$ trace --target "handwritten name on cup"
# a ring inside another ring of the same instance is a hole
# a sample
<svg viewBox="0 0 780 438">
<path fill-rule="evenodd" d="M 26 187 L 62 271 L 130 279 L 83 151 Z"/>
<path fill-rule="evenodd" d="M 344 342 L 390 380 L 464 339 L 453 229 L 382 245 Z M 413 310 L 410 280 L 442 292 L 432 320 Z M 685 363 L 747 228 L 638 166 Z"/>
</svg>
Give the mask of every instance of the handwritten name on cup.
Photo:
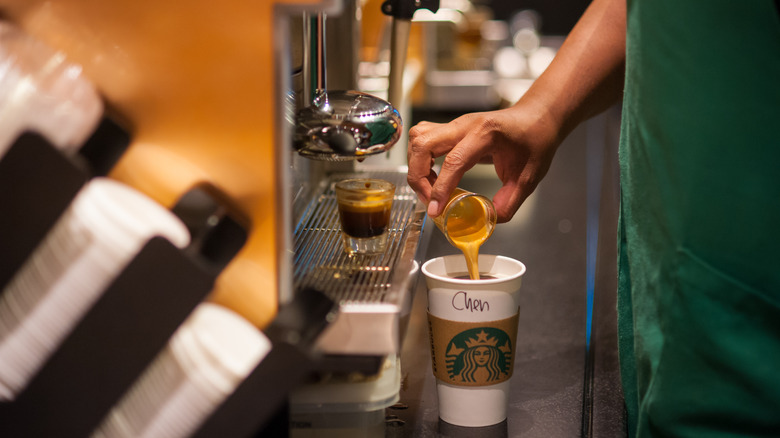
<svg viewBox="0 0 780 438">
<path fill-rule="evenodd" d="M 466 310 L 472 312 L 490 312 L 490 304 L 488 300 L 484 299 L 470 297 L 466 291 L 459 291 L 452 297 L 452 305 L 453 309 L 460 311 Z"/>
</svg>

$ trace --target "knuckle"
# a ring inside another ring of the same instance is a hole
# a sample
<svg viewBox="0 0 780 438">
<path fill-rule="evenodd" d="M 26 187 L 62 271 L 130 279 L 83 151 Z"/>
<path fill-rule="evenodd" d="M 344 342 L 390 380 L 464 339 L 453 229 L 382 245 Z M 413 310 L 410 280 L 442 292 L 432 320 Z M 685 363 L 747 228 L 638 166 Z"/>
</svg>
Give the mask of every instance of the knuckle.
<svg viewBox="0 0 780 438">
<path fill-rule="evenodd" d="M 424 127 L 419 124 L 414 126 L 410 129 L 408 133 L 410 141 L 414 142 L 419 140 L 425 138 L 425 133 L 429 131 Z"/>
<path fill-rule="evenodd" d="M 450 169 L 459 169 L 467 164 L 466 158 L 461 150 L 457 149 L 453 149 L 446 155 L 442 164 L 442 167 Z"/>
<path fill-rule="evenodd" d="M 419 177 L 408 173 L 407 178 L 407 182 L 410 187 L 414 190 L 417 191 L 422 188 L 422 178 Z"/>
<path fill-rule="evenodd" d="M 410 140 L 409 144 L 408 149 L 411 154 L 417 154 L 426 153 L 432 149 L 432 143 L 428 135 L 422 134 L 418 134 L 413 137 L 410 131 Z"/>
<path fill-rule="evenodd" d="M 488 117 L 483 117 L 478 120 L 476 126 L 476 130 L 482 138 L 491 138 L 500 132 L 500 125 L 494 118 Z"/>
<path fill-rule="evenodd" d="M 416 124 L 418 125 L 412 126 L 409 130 L 409 135 L 410 137 L 414 137 L 420 134 L 420 133 L 423 129 L 421 125 L 420 124 Z"/>
</svg>

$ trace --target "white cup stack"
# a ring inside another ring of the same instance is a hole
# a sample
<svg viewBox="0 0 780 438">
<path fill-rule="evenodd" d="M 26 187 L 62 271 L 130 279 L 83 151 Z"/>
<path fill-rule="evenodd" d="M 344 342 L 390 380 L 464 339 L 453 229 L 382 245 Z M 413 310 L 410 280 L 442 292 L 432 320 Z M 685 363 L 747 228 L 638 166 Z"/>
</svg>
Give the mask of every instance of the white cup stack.
<svg viewBox="0 0 780 438">
<path fill-rule="evenodd" d="M 83 187 L 30 257 L 10 281 L 0 296 L 0 399 L 12 400 L 26 385 L 109 285 L 152 237 L 162 236 L 181 249 L 189 244 L 190 236 L 185 226 L 173 213 L 142 193 L 119 182 L 106 178 L 94 178 Z"/>
<path fill-rule="evenodd" d="M 103 103 L 94 86 L 85 77 L 80 66 L 68 61 L 63 53 L 57 51 L 29 35 L 10 23 L 0 21 L 0 159 L 17 137 L 26 130 L 35 130 L 45 137 L 54 145 L 70 155 L 74 154 L 94 130 L 103 112 Z"/>
<path fill-rule="evenodd" d="M 271 348 L 271 343 L 258 329 L 241 316 L 221 306 L 210 303 L 202 303 L 178 329 L 167 345 L 133 386 L 107 416 L 92 438 L 152 438 L 159 437 L 176 438 L 190 436 L 215 409 L 222 403 L 262 360 Z"/>
</svg>

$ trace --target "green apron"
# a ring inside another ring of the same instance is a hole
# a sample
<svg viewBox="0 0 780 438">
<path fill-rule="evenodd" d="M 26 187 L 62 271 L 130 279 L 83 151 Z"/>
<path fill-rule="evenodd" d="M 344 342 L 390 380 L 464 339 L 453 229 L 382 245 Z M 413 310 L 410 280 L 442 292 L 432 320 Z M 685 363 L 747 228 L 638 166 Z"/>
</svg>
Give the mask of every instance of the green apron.
<svg viewBox="0 0 780 438">
<path fill-rule="evenodd" d="M 621 369 L 628 416 L 628 436 L 732 437 L 780 436 L 780 17 L 775 0 L 628 0 L 626 81 L 620 144 L 621 204 L 619 231 L 619 283 L 618 302 Z"/>
</svg>

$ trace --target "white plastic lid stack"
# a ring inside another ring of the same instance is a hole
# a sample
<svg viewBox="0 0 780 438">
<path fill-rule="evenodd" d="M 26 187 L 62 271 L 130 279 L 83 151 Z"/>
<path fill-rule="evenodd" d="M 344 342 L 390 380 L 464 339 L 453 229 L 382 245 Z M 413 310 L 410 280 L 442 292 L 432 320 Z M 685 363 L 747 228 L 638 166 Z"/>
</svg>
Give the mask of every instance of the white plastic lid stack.
<svg viewBox="0 0 780 438">
<path fill-rule="evenodd" d="M 81 67 L 67 60 L 65 54 L 57 51 L 22 31 L 11 23 L 0 21 L 0 158 L 23 131 L 30 129 L 38 132 L 67 154 L 74 154 L 95 129 L 103 112 L 103 103 L 93 84 L 83 75 Z"/>
<path fill-rule="evenodd" d="M 210 303 L 202 303 L 178 329 L 166 347 L 113 409 L 92 437 L 99 438 L 185 437 L 191 435 L 197 428 L 235 389 L 263 359 L 271 348 L 271 343 L 258 329 L 241 316 L 221 306 Z"/>
<path fill-rule="evenodd" d="M 152 237 L 162 236 L 181 249 L 189 244 L 190 236 L 186 227 L 174 214 L 144 194 L 119 182 L 106 178 L 95 178 L 85 185 L 28 260 L 13 277 L 0 297 L 0 399 L 13 399 L 26 385 L 71 330 L 108 286 Z"/>
</svg>

